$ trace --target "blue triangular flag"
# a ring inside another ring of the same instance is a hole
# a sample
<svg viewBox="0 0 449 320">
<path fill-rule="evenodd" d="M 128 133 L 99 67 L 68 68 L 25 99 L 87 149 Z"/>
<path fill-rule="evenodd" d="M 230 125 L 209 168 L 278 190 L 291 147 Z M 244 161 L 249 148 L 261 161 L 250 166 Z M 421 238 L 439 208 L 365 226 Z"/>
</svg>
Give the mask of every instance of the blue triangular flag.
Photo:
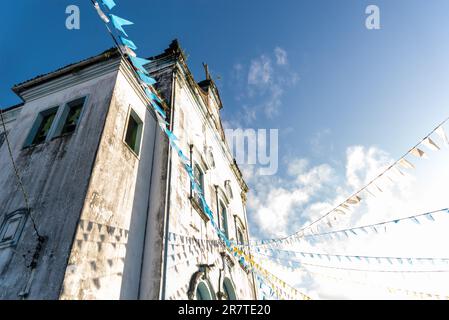
<svg viewBox="0 0 449 320">
<path fill-rule="evenodd" d="M 110 10 L 116 6 L 115 2 L 113 1 L 115 0 L 101 0 L 104 5 Z"/>
<path fill-rule="evenodd" d="M 433 218 L 432 213 L 431 215 L 430 213 L 426 215 L 426 218 L 432 221 L 435 221 L 434 216 Z"/>
<path fill-rule="evenodd" d="M 152 78 L 139 71 L 137 71 L 137 75 L 138 74 L 140 79 L 145 83 L 149 85 L 152 85 L 156 83 L 156 81 Z"/>
<path fill-rule="evenodd" d="M 165 128 L 165 132 L 169 138 L 170 142 L 172 143 L 179 140 L 170 130 L 166 129 Z"/>
<path fill-rule="evenodd" d="M 120 39 L 123 45 L 128 47 L 133 50 L 137 50 L 137 47 L 134 42 L 128 39 L 121 36 L 120 35 Z"/>
<path fill-rule="evenodd" d="M 116 29 L 120 31 L 127 36 L 128 36 L 124 29 L 123 30 L 122 26 L 129 25 L 133 25 L 134 23 L 125 19 L 119 17 L 112 14 L 109 15 L 113 24 Z"/>
<path fill-rule="evenodd" d="M 162 103 L 161 99 L 155 94 L 153 92 L 149 91 L 149 98 L 152 100 L 154 100 L 158 102 L 158 103 Z"/>
<path fill-rule="evenodd" d="M 146 88 L 144 89 L 145 93 L 150 100 L 153 107 L 164 119 L 166 118 L 166 114 L 164 110 L 160 107 L 156 101 L 160 101 L 155 94 L 150 91 L 150 90 Z M 156 97 L 157 99 L 157 100 L 153 98 Z"/>
<path fill-rule="evenodd" d="M 161 107 L 160 107 L 156 101 L 152 100 L 151 99 L 151 103 L 153 107 L 164 119 L 166 118 L 166 114 L 164 110 L 163 111 Z"/>
<path fill-rule="evenodd" d="M 133 65 L 139 70 L 143 73 L 148 74 L 148 71 L 143 66 L 152 62 L 149 60 L 137 57 L 129 56 L 130 60 L 131 60 Z"/>
</svg>

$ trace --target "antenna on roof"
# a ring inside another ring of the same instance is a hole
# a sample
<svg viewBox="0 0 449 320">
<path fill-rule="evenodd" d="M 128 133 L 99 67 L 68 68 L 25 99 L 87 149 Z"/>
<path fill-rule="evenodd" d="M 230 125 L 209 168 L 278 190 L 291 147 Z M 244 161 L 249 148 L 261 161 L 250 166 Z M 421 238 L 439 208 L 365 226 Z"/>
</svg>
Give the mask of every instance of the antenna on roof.
<svg viewBox="0 0 449 320">
<path fill-rule="evenodd" d="M 207 64 L 203 62 L 203 66 L 205 71 L 206 76 L 206 80 L 211 80 L 211 78 L 208 65 Z"/>
</svg>

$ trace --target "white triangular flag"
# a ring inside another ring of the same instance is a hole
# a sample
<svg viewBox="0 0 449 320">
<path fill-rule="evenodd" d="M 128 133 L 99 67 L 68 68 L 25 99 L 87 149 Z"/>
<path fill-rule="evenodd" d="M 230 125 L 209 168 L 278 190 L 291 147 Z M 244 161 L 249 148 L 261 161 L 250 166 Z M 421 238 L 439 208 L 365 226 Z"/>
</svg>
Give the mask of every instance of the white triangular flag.
<svg viewBox="0 0 449 320">
<path fill-rule="evenodd" d="M 120 47 L 122 51 L 123 52 L 129 55 L 130 56 L 137 57 L 137 54 L 130 48 L 128 46 L 120 45 Z"/>
<path fill-rule="evenodd" d="M 402 167 L 410 169 L 414 169 L 416 167 L 413 164 L 404 158 L 403 158 L 399 160 L 399 163 Z"/>
<path fill-rule="evenodd" d="M 95 1 L 94 6 L 97 12 L 100 17 L 105 23 L 109 23 L 110 20 L 108 18 L 101 9 L 98 3 L 96 2 Z"/>
<path fill-rule="evenodd" d="M 359 201 L 363 200 L 358 196 L 357 195 L 347 200 L 347 203 L 352 204 L 357 204 L 361 202 Z"/>
<path fill-rule="evenodd" d="M 384 175 L 384 177 L 385 177 L 389 180 L 394 184 L 396 182 L 392 179 L 391 175 L 391 171 L 387 171 Z"/>
<path fill-rule="evenodd" d="M 414 148 L 409 152 L 413 155 L 419 158 L 428 158 L 425 152 L 418 148 Z"/>
<path fill-rule="evenodd" d="M 374 197 L 376 197 L 374 193 L 371 192 L 368 188 L 368 186 L 365 190 L 367 193 Z"/>
<path fill-rule="evenodd" d="M 423 144 L 430 149 L 434 151 L 439 151 L 440 149 L 440 147 L 429 137 L 427 138 L 423 141 Z"/>
<path fill-rule="evenodd" d="M 405 176 L 405 175 L 400 169 L 395 166 L 396 167 L 392 167 L 394 168 L 396 173 L 397 173 L 398 176 Z"/>
<path fill-rule="evenodd" d="M 445 132 L 443 127 L 441 126 L 436 129 L 436 132 L 441 138 L 444 142 L 445 144 L 449 145 L 449 140 Z"/>
</svg>

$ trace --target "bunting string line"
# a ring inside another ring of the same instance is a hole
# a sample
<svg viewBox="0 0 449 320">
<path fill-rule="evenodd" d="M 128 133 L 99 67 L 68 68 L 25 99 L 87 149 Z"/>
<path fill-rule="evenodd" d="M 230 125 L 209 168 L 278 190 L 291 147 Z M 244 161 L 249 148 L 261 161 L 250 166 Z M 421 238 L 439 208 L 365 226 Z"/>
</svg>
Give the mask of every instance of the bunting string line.
<svg viewBox="0 0 449 320">
<path fill-rule="evenodd" d="M 265 254 L 270 253 L 276 253 L 280 255 L 280 257 L 286 256 L 288 257 L 292 256 L 305 259 L 309 258 L 316 259 L 321 259 L 326 258 L 330 261 L 332 261 L 332 258 L 336 259 L 340 262 L 346 261 L 353 262 L 365 262 L 370 263 L 375 260 L 379 265 L 383 262 L 387 262 L 392 265 L 396 262 L 403 264 L 405 260 L 408 264 L 421 263 L 419 264 L 430 262 L 433 264 L 436 262 L 441 262 L 447 264 L 449 263 L 449 258 L 413 257 L 400 257 L 374 256 L 352 255 L 341 255 L 322 253 L 315 253 L 294 251 L 274 249 L 267 249 L 263 251 Z M 255 253 L 263 253 L 256 249 Z"/>
<path fill-rule="evenodd" d="M 273 287 L 275 287 L 275 291 L 278 296 L 287 298 L 287 300 L 295 300 L 298 296 L 302 300 L 311 300 L 310 297 L 304 294 L 297 289 L 291 286 L 284 281 L 279 278 L 272 273 L 265 269 L 258 263 L 254 262 L 253 266 L 258 274 L 262 274 L 267 281 L 272 283 Z"/>
<path fill-rule="evenodd" d="M 341 236 L 348 238 L 351 236 L 357 236 L 361 234 L 377 234 L 388 231 L 388 226 L 397 225 L 403 222 L 408 221 L 412 222 L 417 225 L 421 225 L 422 219 L 425 218 L 429 222 L 435 222 L 435 217 L 444 213 L 449 213 L 449 208 L 442 209 L 433 211 L 395 219 L 362 226 L 320 233 L 305 235 L 302 237 L 296 237 L 289 240 L 286 244 L 289 244 L 302 241 L 306 239 L 315 239 L 321 237 L 327 237 L 332 240 Z M 254 240 L 255 244 L 251 241 L 247 244 L 237 244 L 241 247 L 273 247 L 274 242 L 262 240 Z"/>
<path fill-rule="evenodd" d="M 449 264 L 449 258 L 431 257 L 404 257 L 382 256 L 347 255 L 311 252 L 307 252 L 279 249 L 274 247 L 270 248 L 256 247 L 253 252 L 253 254 L 257 253 L 272 254 L 278 254 L 277 258 L 288 257 L 286 258 L 293 257 L 308 259 L 319 259 L 321 260 L 325 258 L 330 261 L 347 262 L 368 262 L 366 263 L 376 262 L 380 264 L 383 262 L 387 262 L 391 265 L 398 263 L 402 264 L 406 262 L 409 264 L 420 263 L 418 264 L 440 262 Z M 182 237 L 177 235 L 178 242 L 174 241 L 172 236 L 171 238 L 171 246 L 182 246 L 183 248 L 190 247 L 196 248 L 200 244 L 204 245 L 208 243 L 212 246 L 216 246 L 216 241 L 207 240 L 203 241 L 193 241 L 198 239 L 196 239 L 189 237 Z"/>
<path fill-rule="evenodd" d="M 254 243 L 253 246 L 262 245 L 268 243 L 283 243 L 293 238 L 300 238 L 305 236 L 307 231 L 313 234 L 319 233 L 322 227 L 320 223 L 326 219 L 327 224 L 331 229 L 339 217 L 351 214 L 350 210 L 361 203 L 363 199 L 369 196 L 375 196 L 375 193 L 380 193 L 384 192 L 380 187 L 381 178 L 394 182 L 393 175 L 398 176 L 404 176 L 405 174 L 402 170 L 415 168 L 414 164 L 405 157 L 412 156 L 419 158 L 428 158 L 427 153 L 420 147 L 423 146 L 433 151 L 437 151 L 441 150 L 440 146 L 432 139 L 432 135 L 437 134 L 446 146 L 449 145 L 449 140 L 445 132 L 444 126 L 449 119 L 448 117 L 410 149 L 401 157 L 390 165 L 364 186 L 343 201 L 332 209 L 291 235 L 285 237 L 261 240 Z"/>
<path fill-rule="evenodd" d="M 294 264 L 306 266 L 322 268 L 340 270 L 360 272 L 364 272 L 387 273 L 445 273 L 449 272 L 449 269 L 444 269 L 422 270 L 398 270 L 376 269 L 366 269 L 358 268 L 340 267 L 329 265 L 322 265 L 307 263 L 291 258 L 280 258 L 272 255 L 268 255 L 261 253 L 257 252 L 253 255 L 265 257 L 276 260 L 290 262 Z"/>
<path fill-rule="evenodd" d="M 266 258 L 261 257 L 260 260 L 266 264 L 272 264 L 283 269 L 289 269 L 295 272 L 305 273 L 314 276 L 320 276 L 328 278 L 332 280 L 351 283 L 359 285 L 368 286 L 385 290 L 389 291 L 392 294 L 398 293 L 403 293 L 411 297 L 423 299 L 423 297 L 435 299 L 449 299 L 449 295 L 425 292 L 402 288 L 398 288 L 389 286 L 383 286 L 376 283 L 372 283 L 355 280 L 351 276 L 343 277 L 339 277 L 320 272 L 312 271 L 305 266 L 297 267 L 285 267 L 285 265 L 280 265 L 273 261 Z"/>
</svg>

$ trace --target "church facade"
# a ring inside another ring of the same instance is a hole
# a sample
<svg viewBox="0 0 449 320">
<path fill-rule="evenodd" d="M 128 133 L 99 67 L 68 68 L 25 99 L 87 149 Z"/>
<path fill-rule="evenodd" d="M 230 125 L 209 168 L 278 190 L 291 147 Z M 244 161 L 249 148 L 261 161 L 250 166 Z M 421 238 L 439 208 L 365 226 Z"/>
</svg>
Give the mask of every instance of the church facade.
<svg viewBox="0 0 449 320">
<path fill-rule="evenodd" d="M 24 82 L 13 87 L 14 91 L 24 102 L 5 110 L 2 114 L 5 130 L 0 126 L 0 251 L 0 299 L 257 299 L 257 289 L 253 274 L 224 248 L 203 209 L 180 159 L 159 127 L 155 116 L 147 107 L 148 101 L 134 74 L 131 64 L 114 48 L 99 55 Z M 205 80 L 196 83 L 187 65 L 185 55 L 176 40 L 163 53 L 152 58 L 146 68 L 156 80 L 162 109 L 167 113 L 170 128 L 179 140 L 179 145 L 189 158 L 191 167 L 220 228 L 229 239 L 242 243 L 249 240 L 245 202 L 248 188 L 226 142 L 220 118 L 221 101 L 218 89 L 207 71 Z"/>
</svg>

